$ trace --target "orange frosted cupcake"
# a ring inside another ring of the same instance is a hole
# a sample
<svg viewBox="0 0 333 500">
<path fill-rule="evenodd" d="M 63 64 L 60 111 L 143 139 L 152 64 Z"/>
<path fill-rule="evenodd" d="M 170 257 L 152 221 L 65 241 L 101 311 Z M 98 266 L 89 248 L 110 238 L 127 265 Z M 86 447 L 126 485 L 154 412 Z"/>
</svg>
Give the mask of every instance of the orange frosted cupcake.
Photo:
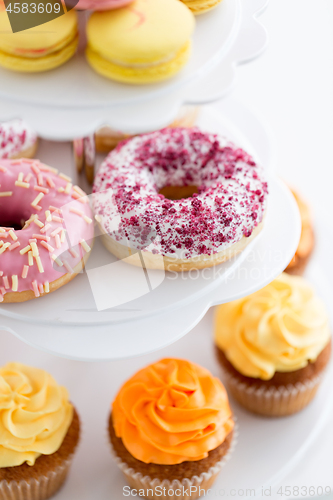
<svg viewBox="0 0 333 500">
<path fill-rule="evenodd" d="M 312 220 L 309 207 L 303 199 L 293 190 L 291 190 L 295 198 L 300 211 L 302 228 L 301 231 L 301 235 L 298 247 L 292 260 L 287 267 L 285 271 L 289 274 L 296 275 L 302 275 L 305 271 L 306 267 L 313 252 L 315 244 L 315 240 Z"/>
<path fill-rule="evenodd" d="M 306 280 L 298 276 L 290 276 L 284 273 L 280 277 L 261 290 L 246 297 L 218 307 L 216 315 L 215 330 L 215 340 L 217 355 L 226 376 L 227 388 L 236 400 L 247 409 L 255 413 L 270 416 L 283 416 L 295 413 L 304 408 L 315 396 L 323 374 L 330 358 L 331 348 L 331 337 L 328 314 L 322 301 L 314 294 L 313 290 Z"/>
<path fill-rule="evenodd" d="M 68 398 L 68 393 L 66 389 L 58 385 L 51 375 L 42 370 L 17 363 L 9 363 L 0 369 L 0 500 L 45 500 L 57 492 L 63 484 L 67 476 L 74 452 L 79 441 L 80 427 L 79 418 Z"/>
<path fill-rule="evenodd" d="M 176 498 L 193 500 L 204 494 L 212 485 L 230 454 L 233 442 L 234 422 L 225 389 L 221 382 L 212 376 L 208 370 L 188 361 L 179 359 L 164 359 L 141 370 L 123 385 L 113 404 L 109 422 L 109 434 L 116 460 L 130 487 L 142 491 L 142 495 L 153 499 L 163 497 L 164 486 L 170 498 Z"/>
</svg>

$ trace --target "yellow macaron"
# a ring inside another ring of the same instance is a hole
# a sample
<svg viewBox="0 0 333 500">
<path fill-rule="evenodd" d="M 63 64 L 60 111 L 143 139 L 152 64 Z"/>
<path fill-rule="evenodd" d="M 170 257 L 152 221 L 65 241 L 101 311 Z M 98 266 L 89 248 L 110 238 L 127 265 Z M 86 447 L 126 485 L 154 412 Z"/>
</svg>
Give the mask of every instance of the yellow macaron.
<svg viewBox="0 0 333 500">
<path fill-rule="evenodd" d="M 40 72 L 49 70 L 58 67 L 64 63 L 74 55 L 77 48 L 78 40 L 77 15 L 75 11 L 71 11 L 45 24 L 19 32 L 12 33 L 8 17 L 6 12 L 0 11 L 0 65 L 10 70 L 22 72 Z"/>
<path fill-rule="evenodd" d="M 95 12 L 90 17 L 87 28 L 88 45 L 86 53 L 88 61 L 97 72 L 108 78 L 122 82 L 137 84 L 154 83 L 172 77 L 185 65 L 189 57 L 191 48 L 191 38 L 195 25 L 195 19 L 190 10 L 180 0 L 137 0 L 123 8 L 106 12 Z"/>
<path fill-rule="evenodd" d="M 219 4 L 220 4 L 222 0 L 180 0 L 194 13 L 192 14 L 197 15 L 205 13 L 214 8 Z"/>
</svg>

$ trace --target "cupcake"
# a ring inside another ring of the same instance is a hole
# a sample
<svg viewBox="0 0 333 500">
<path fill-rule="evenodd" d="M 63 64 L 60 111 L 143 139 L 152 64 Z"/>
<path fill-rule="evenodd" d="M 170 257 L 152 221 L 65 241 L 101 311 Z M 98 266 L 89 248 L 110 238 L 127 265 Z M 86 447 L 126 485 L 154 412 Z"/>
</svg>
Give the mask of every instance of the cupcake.
<svg viewBox="0 0 333 500">
<path fill-rule="evenodd" d="M 284 416 L 298 412 L 308 405 L 315 395 L 325 369 L 329 361 L 331 349 L 331 338 L 328 315 L 324 305 L 314 293 L 310 285 L 301 277 L 288 275 L 284 273 L 263 289 L 246 297 L 218 307 L 215 322 L 215 340 L 217 356 L 226 376 L 227 387 L 235 399 L 248 410 L 258 414 L 269 416 Z"/>
<path fill-rule="evenodd" d="M 299 244 L 295 254 L 285 271 L 289 274 L 296 275 L 303 275 L 309 260 L 313 252 L 315 242 L 311 216 L 309 208 L 305 201 L 294 191 L 292 189 L 292 192 L 295 198 L 300 211 L 302 228 Z"/>
<path fill-rule="evenodd" d="M 195 499 L 204 494 L 212 485 L 230 454 L 232 448 L 234 429 L 234 422 L 224 385 L 204 368 L 188 361 L 179 359 L 164 359 L 141 370 L 123 385 L 114 401 L 109 421 L 109 434 L 116 461 L 131 488 L 141 490 L 143 495 L 153 499 L 161 497 L 164 487 L 168 492 L 167 498 Z"/>
<path fill-rule="evenodd" d="M 79 417 L 69 400 L 67 390 L 63 387 L 59 386 L 52 376 L 43 370 L 23 365 L 19 363 L 9 363 L 0 369 L 0 498 L 6 500 L 44 500 L 56 493 L 63 484 L 67 476 L 74 452 L 79 440 L 80 428 Z"/>
</svg>

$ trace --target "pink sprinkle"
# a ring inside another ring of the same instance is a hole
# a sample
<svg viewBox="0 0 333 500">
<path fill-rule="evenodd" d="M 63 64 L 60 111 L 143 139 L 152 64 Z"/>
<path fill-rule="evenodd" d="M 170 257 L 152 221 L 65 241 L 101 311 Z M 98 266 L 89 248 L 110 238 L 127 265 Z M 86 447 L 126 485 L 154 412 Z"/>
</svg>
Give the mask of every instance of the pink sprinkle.
<svg viewBox="0 0 333 500">
<path fill-rule="evenodd" d="M 59 227 L 58 228 L 54 230 L 51 234 L 51 237 L 55 237 L 55 236 L 63 230 L 61 229 L 63 228 Z"/>
<path fill-rule="evenodd" d="M 40 231 L 42 233 L 46 233 L 47 230 L 51 228 L 51 225 L 50 224 L 46 224 Z"/>
<path fill-rule="evenodd" d="M 0 165 L 0 171 L 3 172 L 7 172 L 7 169 L 4 167 Z"/>
<path fill-rule="evenodd" d="M 72 248 L 69 248 L 69 251 L 73 258 L 78 258 L 79 256 L 77 252 Z"/>
<path fill-rule="evenodd" d="M 29 268 L 29 266 L 28 265 L 24 265 L 23 267 L 22 274 L 22 278 L 25 279 L 26 279 L 28 274 Z"/>
<path fill-rule="evenodd" d="M 4 239 L 8 238 L 9 234 L 8 232 L 2 233 L 1 231 L 0 234 L 0 238 L 6 238 Z"/>
<path fill-rule="evenodd" d="M 49 193 L 49 189 L 38 185 L 39 186 L 35 185 L 34 188 L 35 191 L 41 192 L 45 194 L 48 194 Z"/>
<path fill-rule="evenodd" d="M 50 237 L 38 234 L 34 234 L 32 235 L 36 240 L 39 239 L 37 240 L 49 241 L 50 239 Z"/>
<path fill-rule="evenodd" d="M 39 186 L 42 186 L 43 184 L 43 176 L 40 174 L 38 174 L 37 177 L 37 182 Z"/>
<path fill-rule="evenodd" d="M 74 271 L 67 261 L 66 262 L 64 259 L 63 264 L 69 273 L 73 274 L 74 272 Z"/>
<path fill-rule="evenodd" d="M 0 290 L 3 295 L 5 295 L 6 291 L 7 290 L 3 287 L 0 287 Z"/>
<path fill-rule="evenodd" d="M 50 204 L 49 209 L 50 211 L 59 213 L 60 215 L 61 213 L 61 209 L 53 206 L 51 205 Z"/>
<path fill-rule="evenodd" d="M 32 163 L 31 168 L 36 175 L 38 176 L 39 173 L 40 175 L 40 170 L 34 163 L 33 165 Z"/>
<path fill-rule="evenodd" d="M 3 275 L 3 271 L 0 271 L 0 277 L 4 276 Z"/>
<path fill-rule="evenodd" d="M 54 248 L 50 245 L 44 241 L 41 241 L 41 245 L 47 249 L 48 251 L 53 253 L 54 252 Z"/>
<path fill-rule="evenodd" d="M 70 212 L 74 213 L 80 216 L 83 216 L 83 212 L 75 208 L 71 207 L 70 210 Z"/>
<path fill-rule="evenodd" d="M 14 243 L 8 247 L 9 251 L 11 251 L 18 247 L 19 245 L 20 247 L 20 242 L 18 241 Z"/>
<path fill-rule="evenodd" d="M 56 234 L 55 237 L 56 246 L 58 249 L 61 248 L 61 243 L 60 239 L 59 234 Z"/>
<path fill-rule="evenodd" d="M 9 283 L 8 277 L 7 276 L 3 276 L 3 281 L 5 289 L 9 289 L 10 288 Z"/>
<path fill-rule="evenodd" d="M 28 173 L 24 180 L 24 182 L 29 183 L 30 179 L 31 181 L 32 175 L 31 173 L 30 173 Z"/>
<path fill-rule="evenodd" d="M 64 221 L 65 220 L 57 216 L 53 215 L 52 218 L 52 220 L 56 222 L 63 223 Z"/>
<path fill-rule="evenodd" d="M 34 205 L 33 208 L 39 211 L 42 210 L 42 207 L 38 205 Z"/>
<path fill-rule="evenodd" d="M 35 280 L 31 282 L 33 289 L 33 290 L 35 294 L 35 296 L 36 298 L 40 296 L 39 289 L 38 291 L 37 281 Z"/>
<path fill-rule="evenodd" d="M 44 293 L 44 288 L 42 283 L 41 282 L 38 286 L 39 290 L 40 293 Z"/>
<path fill-rule="evenodd" d="M 19 160 L 13 160 L 11 161 L 11 165 L 15 166 L 16 165 L 21 165 L 22 163 L 22 159 L 17 159 Z"/>
<path fill-rule="evenodd" d="M 48 187 L 55 188 L 55 184 L 51 178 L 49 177 L 47 177 L 46 179 L 46 183 L 50 186 Z"/>
</svg>

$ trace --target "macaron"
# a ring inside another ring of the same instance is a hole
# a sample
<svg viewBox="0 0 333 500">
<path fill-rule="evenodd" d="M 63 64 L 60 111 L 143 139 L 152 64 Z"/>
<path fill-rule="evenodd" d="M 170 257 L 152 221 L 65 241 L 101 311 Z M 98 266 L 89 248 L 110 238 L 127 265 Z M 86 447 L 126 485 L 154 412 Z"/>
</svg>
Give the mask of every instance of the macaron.
<svg viewBox="0 0 333 500">
<path fill-rule="evenodd" d="M 78 4 L 74 7 L 78 10 L 86 10 L 101 11 L 117 9 L 125 6 L 133 2 L 133 0 L 79 0 Z"/>
<path fill-rule="evenodd" d="M 88 62 L 96 72 L 110 79 L 131 84 L 144 84 L 158 82 L 172 77 L 181 70 L 188 60 L 191 52 L 191 38 L 195 25 L 195 19 L 190 10 L 180 0 L 136 0 L 132 4 L 117 10 L 93 13 L 88 21 L 87 30 L 88 46 L 86 52 Z"/>
<path fill-rule="evenodd" d="M 194 15 L 198 15 L 203 14 L 211 10 L 221 3 L 222 0 L 181 0 L 193 13 Z"/>
<path fill-rule="evenodd" d="M 0 65 L 11 70 L 21 72 L 41 72 L 53 69 L 63 64 L 75 54 L 78 43 L 77 12 L 71 11 L 42 25 L 22 31 L 14 33 L 12 32 L 7 13 L 4 11 L 0 11 Z"/>
</svg>

